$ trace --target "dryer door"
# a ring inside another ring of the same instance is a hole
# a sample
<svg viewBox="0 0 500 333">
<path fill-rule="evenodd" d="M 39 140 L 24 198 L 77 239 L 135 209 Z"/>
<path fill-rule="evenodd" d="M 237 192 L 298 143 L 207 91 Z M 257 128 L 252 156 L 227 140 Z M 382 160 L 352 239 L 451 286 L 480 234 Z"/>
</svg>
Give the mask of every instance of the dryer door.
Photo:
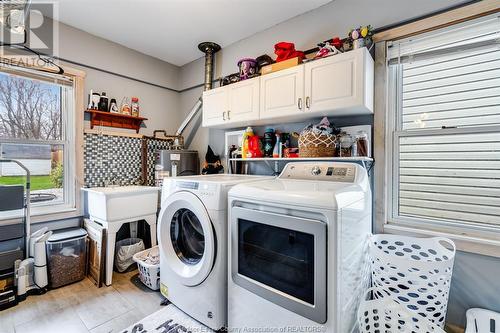
<svg viewBox="0 0 500 333">
<path fill-rule="evenodd" d="M 194 286 L 203 282 L 211 272 L 215 258 L 216 248 L 214 233 L 212 224 L 207 211 L 205 207 L 199 198 L 190 192 L 181 191 L 173 194 L 166 201 L 160 213 L 158 231 L 161 256 L 164 256 L 167 264 L 172 271 L 176 274 L 181 282 L 187 286 Z"/>
<path fill-rule="evenodd" d="M 239 207 L 231 207 L 231 237 L 230 242 L 232 279 L 236 284 L 265 299 L 304 317 L 323 325 L 327 320 L 327 225 L 323 221 L 297 217 Z"/>
</svg>

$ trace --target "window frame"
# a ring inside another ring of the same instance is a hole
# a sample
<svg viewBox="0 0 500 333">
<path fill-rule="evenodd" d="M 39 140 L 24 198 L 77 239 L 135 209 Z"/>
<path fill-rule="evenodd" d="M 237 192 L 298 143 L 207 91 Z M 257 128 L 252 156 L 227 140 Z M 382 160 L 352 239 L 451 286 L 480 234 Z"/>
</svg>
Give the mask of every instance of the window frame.
<svg viewBox="0 0 500 333">
<path fill-rule="evenodd" d="M 63 137 L 59 140 L 42 140 L 6 139 L 0 141 L 7 143 L 46 144 L 63 145 L 64 175 L 64 202 L 60 202 L 52 204 L 48 202 L 43 204 L 31 206 L 31 223 L 39 223 L 73 218 L 82 216 L 81 187 L 83 183 L 83 113 L 78 111 L 84 109 L 84 83 L 86 72 L 71 67 L 63 66 L 65 77 L 70 79 L 72 83 L 65 93 L 61 94 L 61 105 L 65 105 L 62 109 L 62 127 Z M 21 216 L 18 214 L 0 217 L 0 226 L 17 222 Z M 29 76 L 30 70 L 26 70 L 26 76 L 22 75 L 24 70 L 15 74 L 30 79 L 34 79 Z M 8 75 L 9 70 L 5 71 Z"/>
<path fill-rule="evenodd" d="M 400 137 L 479 133 L 500 132 L 500 125 L 461 127 L 453 128 L 411 129 L 403 130 L 400 122 L 401 112 L 400 106 L 402 98 L 399 84 L 402 74 L 402 70 L 391 72 L 387 59 L 387 41 L 381 41 L 376 44 L 375 115 L 374 123 L 375 129 L 374 153 L 376 158 L 374 186 L 375 214 L 374 228 L 376 232 L 407 235 L 419 237 L 442 236 L 452 239 L 456 243 L 458 250 L 492 256 L 500 257 L 500 227 L 463 222 L 454 222 L 443 220 L 404 216 L 400 216 L 398 211 L 399 189 L 399 184 L 397 180 L 399 176 L 399 141 Z M 389 86 L 392 78 L 396 83 L 397 90 L 394 86 Z M 401 75 L 395 79 L 391 75 L 395 76 Z"/>
</svg>

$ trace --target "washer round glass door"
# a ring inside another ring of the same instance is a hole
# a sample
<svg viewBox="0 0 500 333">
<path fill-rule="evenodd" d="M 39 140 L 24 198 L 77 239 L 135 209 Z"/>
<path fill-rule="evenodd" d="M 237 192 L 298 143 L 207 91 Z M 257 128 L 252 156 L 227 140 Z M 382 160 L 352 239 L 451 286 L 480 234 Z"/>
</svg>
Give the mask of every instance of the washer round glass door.
<svg viewBox="0 0 500 333">
<path fill-rule="evenodd" d="M 193 286 L 200 284 L 206 279 L 212 269 L 215 256 L 216 247 L 214 234 L 211 222 L 207 211 L 202 202 L 193 193 L 182 191 L 173 194 L 164 202 L 163 207 L 160 213 L 158 228 L 159 244 L 168 266 L 174 272 L 184 285 Z"/>
<path fill-rule="evenodd" d="M 188 208 L 181 208 L 175 212 L 172 218 L 170 229 L 170 236 L 174 250 L 181 261 L 190 265 L 196 265 L 202 259 L 205 247 L 205 238 L 202 226 L 197 216 Z"/>
</svg>

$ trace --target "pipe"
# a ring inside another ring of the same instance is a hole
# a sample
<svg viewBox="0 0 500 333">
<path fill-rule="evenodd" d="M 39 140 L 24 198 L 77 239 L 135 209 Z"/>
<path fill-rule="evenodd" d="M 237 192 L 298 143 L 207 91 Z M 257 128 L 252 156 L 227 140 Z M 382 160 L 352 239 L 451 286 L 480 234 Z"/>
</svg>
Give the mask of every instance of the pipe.
<svg viewBox="0 0 500 333">
<path fill-rule="evenodd" d="M 192 120 L 197 113 L 198 113 L 202 106 L 202 98 L 200 97 L 195 104 L 190 112 L 181 124 L 178 129 L 176 133 L 176 135 L 182 135 L 182 134 L 186 127 Z"/>
<path fill-rule="evenodd" d="M 184 139 L 182 135 L 178 134 L 172 135 L 168 135 L 166 131 L 164 130 L 154 130 L 153 132 L 153 136 L 143 136 L 144 139 L 152 140 L 152 139 L 168 141 L 174 149 L 184 149 Z M 158 137 L 157 134 L 159 133 L 163 133 L 163 137 Z"/>
<path fill-rule="evenodd" d="M 213 71 L 213 64 L 214 54 L 221 49 L 220 45 L 213 42 L 203 42 L 198 45 L 199 50 L 205 53 L 205 72 L 204 87 L 204 91 L 210 90 L 212 89 Z"/>
</svg>

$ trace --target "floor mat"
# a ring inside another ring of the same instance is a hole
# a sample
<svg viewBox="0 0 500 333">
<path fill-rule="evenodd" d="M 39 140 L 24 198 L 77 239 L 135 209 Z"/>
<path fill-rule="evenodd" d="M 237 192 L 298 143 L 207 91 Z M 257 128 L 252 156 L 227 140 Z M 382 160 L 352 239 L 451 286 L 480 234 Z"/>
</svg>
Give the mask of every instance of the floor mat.
<svg viewBox="0 0 500 333">
<path fill-rule="evenodd" d="M 216 332 L 199 323 L 171 304 L 148 316 L 124 330 L 120 333 L 164 333 L 168 332 L 197 333 L 214 333 Z"/>
</svg>

